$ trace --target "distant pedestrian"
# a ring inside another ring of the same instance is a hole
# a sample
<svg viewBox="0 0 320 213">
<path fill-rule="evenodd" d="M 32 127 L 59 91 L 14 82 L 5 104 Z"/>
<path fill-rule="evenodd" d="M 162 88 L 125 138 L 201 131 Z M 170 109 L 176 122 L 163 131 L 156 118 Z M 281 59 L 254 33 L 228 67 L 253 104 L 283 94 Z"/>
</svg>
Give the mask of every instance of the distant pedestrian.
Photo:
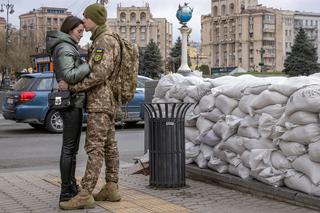
<svg viewBox="0 0 320 213">
<path fill-rule="evenodd" d="M 120 67 L 120 47 L 118 41 L 108 33 L 108 29 L 106 24 L 107 12 L 103 5 L 96 3 L 87 7 L 84 12 L 84 24 L 86 31 L 92 31 L 91 39 L 93 42 L 89 52 L 89 64 L 93 71 L 88 76 L 78 83 L 74 85 L 68 85 L 64 82 L 59 82 L 59 88 L 64 89 L 69 89 L 76 92 L 83 91 L 87 91 L 87 105 L 88 119 L 85 148 L 88 158 L 85 173 L 81 181 L 82 190 L 79 194 L 67 202 L 61 202 L 60 207 L 67 210 L 86 208 L 93 208 L 95 205 L 95 200 L 98 201 L 106 200 L 111 201 L 120 201 L 121 197 L 118 188 L 118 180 L 119 160 L 117 142 L 115 139 L 115 119 L 117 108 L 119 107 L 112 91 L 112 85 L 115 82 L 112 78 L 112 74 L 119 71 Z M 98 194 L 92 195 L 100 174 L 103 163 L 105 160 L 106 170 L 105 178 L 106 183 Z"/>
<path fill-rule="evenodd" d="M 78 49 L 78 44 L 83 35 L 84 27 L 83 21 L 77 17 L 73 16 L 69 16 L 63 22 L 60 31 L 48 31 L 46 41 L 47 51 L 52 57 L 54 65 L 55 74 L 57 82 L 64 81 L 68 82 L 70 84 L 74 84 L 80 81 L 90 72 L 90 68 L 88 64 L 82 62 Z M 63 140 L 60 159 L 61 187 L 60 202 L 67 201 L 78 194 L 78 187 L 75 176 L 76 164 L 76 156 L 78 151 L 80 138 L 81 134 L 83 111 L 85 97 L 85 93 L 73 93 L 72 106 L 66 109 L 60 111 L 63 119 Z"/>
</svg>

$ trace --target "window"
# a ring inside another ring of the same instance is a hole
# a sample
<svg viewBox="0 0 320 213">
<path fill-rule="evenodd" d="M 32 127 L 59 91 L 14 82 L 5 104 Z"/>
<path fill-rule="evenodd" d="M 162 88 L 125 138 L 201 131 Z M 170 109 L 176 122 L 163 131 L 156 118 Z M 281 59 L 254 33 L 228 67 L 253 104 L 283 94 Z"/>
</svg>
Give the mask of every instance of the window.
<svg viewBox="0 0 320 213">
<path fill-rule="evenodd" d="M 140 21 L 141 23 L 145 23 L 146 21 L 146 13 L 142 12 L 140 15 Z"/>
<path fill-rule="evenodd" d="M 45 78 L 41 79 L 38 85 L 36 90 L 45 90 L 43 91 L 48 90 L 46 91 L 50 90 L 51 90 L 52 80 L 52 78 Z M 57 85 L 56 81 L 54 81 L 54 84 Z"/>
<path fill-rule="evenodd" d="M 120 15 L 120 20 L 121 22 L 125 22 L 126 20 L 126 14 L 122 12 Z"/>
<path fill-rule="evenodd" d="M 223 4 L 221 8 L 222 12 L 221 10 L 221 15 L 224 16 L 226 15 L 226 6 L 224 5 Z"/>
<path fill-rule="evenodd" d="M 126 27 L 121 27 L 120 30 L 121 28 L 121 33 L 126 33 Z"/>
<path fill-rule="evenodd" d="M 51 25 L 51 18 L 47 18 L 47 24 L 50 25 Z"/>
<path fill-rule="evenodd" d="M 58 19 L 56 18 L 53 19 L 53 24 L 56 25 L 58 24 Z"/>
<path fill-rule="evenodd" d="M 285 36 L 288 36 L 288 30 L 285 30 Z"/>
<path fill-rule="evenodd" d="M 218 10 L 217 6 L 214 6 L 213 9 L 213 16 L 218 16 Z"/>
<path fill-rule="evenodd" d="M 143 33 L 146 32 L 146 28 L 145 27 L 141 27 L 140 31 Z"/>
<path fill-rule="evenodd" d="M 136 14 L 135 13 L 131 13 L 130 18 L 131 23 L 135 23 L 136 21 Z"/>
</svg>

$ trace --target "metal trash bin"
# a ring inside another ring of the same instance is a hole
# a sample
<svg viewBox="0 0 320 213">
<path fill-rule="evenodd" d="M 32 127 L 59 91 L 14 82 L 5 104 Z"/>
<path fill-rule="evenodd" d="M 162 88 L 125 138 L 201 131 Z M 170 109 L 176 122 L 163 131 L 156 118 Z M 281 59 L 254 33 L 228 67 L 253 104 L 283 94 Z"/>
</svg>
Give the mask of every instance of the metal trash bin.
<svg viewBox="0 0 320 213">
<path fill-rule="evenodd" d="M 149 155 L 150 177 L 149 182 L 151 186 L 161 188 L 176 188 L 185 186 L 185 136 L 184 121 L 185 115 L 188 109 L 192 104 L 190 103 L 145 103 L 144 106 L 148 114 L 149 122 Z"/>
</svg>

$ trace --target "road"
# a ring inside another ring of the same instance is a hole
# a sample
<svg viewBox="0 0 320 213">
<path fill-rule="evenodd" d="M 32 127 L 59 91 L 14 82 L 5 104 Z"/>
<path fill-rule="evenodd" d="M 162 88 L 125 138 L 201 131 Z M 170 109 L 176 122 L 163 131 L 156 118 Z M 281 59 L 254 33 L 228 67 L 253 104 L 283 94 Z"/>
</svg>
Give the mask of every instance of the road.
<svg viewBox="0 0 320 213">
<path fill-rule="evenodd" d="M 27 124 L 20 123 L 16 123 L 12 121 L 4 120 L 0 114 L 0 172 L 8 172 L 8 170 L 18 170 L 16 171 L 24 170 L 50 168 L 58 168 L 59 157 L 62 141 L 62 134 L 51 134 L 44 130 L 43 131 L 34 129 Z M 122 128 L 117 128 L 116 135 L 118 142 L 121 163 L 133 163 L 132 159 L 133 157 L 143 155 L 144 145 L 144 135 L 143 124 Z M 77 156 L 78 165 L 85 165 L 86 159 L 86 155 L 83 148 L 85 137 L 85 131 L 83 131 L 81 139 L 78 157 Z"/>
</svg>

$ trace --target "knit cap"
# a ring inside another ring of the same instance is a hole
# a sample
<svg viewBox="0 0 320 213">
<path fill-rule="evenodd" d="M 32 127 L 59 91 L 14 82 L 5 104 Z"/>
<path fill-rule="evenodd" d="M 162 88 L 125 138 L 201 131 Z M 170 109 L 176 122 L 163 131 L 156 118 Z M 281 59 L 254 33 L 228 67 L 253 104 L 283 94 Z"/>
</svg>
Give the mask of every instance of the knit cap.
<svg viewBox="0 0 320 213">
<path fill-rule="evenodd" d="M 102 25 L 105 24 L 107 17 L 107 12 L 105 8 L 102 4 L 96 3 L 95 4 L 89 5 L 84 11 L 83 15 L 88 18 L 92 20 L 92 21 L 98 25 Z"/>
</svg>

